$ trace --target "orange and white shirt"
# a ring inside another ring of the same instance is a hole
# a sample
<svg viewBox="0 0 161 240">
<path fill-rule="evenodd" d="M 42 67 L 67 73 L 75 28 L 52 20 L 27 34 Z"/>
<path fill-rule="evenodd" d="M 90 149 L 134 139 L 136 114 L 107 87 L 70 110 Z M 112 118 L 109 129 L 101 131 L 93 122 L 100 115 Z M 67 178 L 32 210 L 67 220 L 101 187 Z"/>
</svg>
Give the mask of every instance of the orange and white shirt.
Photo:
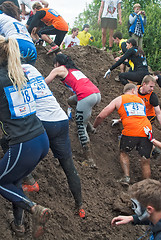
<svg viewBox="0 0 161 240">
<path fill-rule="evenodd" d="M 122 121 L 123 127 L 122 134 L 126 136 L 143 137 L 147 137 L 147 136 L 144 131 L 144 127 L 148 126 L 151 131 L 152 129 L 152 127 L 150 121 L 147 119 L 146 114 L 145 106 L 142 100 L 138 96 L 129 94 L 126 94 L 121 96 L 122 98 L 122 102 L 120 107 L 118 110 L 118 112 Z"/>
</svg>

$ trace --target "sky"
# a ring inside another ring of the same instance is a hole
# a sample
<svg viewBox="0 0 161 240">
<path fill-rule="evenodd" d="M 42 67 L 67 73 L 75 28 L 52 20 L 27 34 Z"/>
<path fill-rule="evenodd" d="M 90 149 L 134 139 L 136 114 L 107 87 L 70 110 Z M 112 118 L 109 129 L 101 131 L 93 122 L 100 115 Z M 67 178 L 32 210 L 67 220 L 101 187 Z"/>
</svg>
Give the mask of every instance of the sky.
<svg viewBox="0 0 161 240">
<path fill-rule="evenodd" d="M 90 4 L 93 0 L 57 0 L 59 1 L 51 0 L 47 0 L 49 4 L 49 8 L 50 7 L 57 11 L 64 19 L 68 24 L 69 22 L 69 27 L 72 28 L 74 23 L 75 18 L 81 13 L 86 9 L 86 5 Z"/>
</svg>

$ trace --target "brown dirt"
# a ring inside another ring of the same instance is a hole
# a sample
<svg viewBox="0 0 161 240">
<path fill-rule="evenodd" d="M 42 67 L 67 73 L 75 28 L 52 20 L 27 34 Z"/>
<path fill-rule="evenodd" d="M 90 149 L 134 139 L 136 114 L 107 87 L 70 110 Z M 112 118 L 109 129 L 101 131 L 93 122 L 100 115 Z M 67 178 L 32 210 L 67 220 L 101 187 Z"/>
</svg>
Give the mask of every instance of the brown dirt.
<svg viewBox="0 0 161 240">
<path fill-rule="evenodd" d="M 82 167 L 80 163 L 83 159 L 83 155 L 77 135 L 76 126 L 75 121 L 70 121 L 70 135 L 74 161 L 82 182 L 83 206 L 86 211 L 86 219 L 81 219 L 74 214 L 74 201 L 69 190 L 64 173 L 56 160 L 49 151 L 48 155 L 41 162 L 34 171 L 34 176 L 39 183 L 40 187 L 40 192 L 28 195 L 32 200 L 36 202 L 52 209 L 53 215 L 47 225 L 47 230 L 42 239 L 52 240 L 123 240 L 136 239 L 144 233 L 145 227 L 129 225 L 111 228 L 110 223 L 111 219 L 119 214 L 131 214 L 131 205 L 127 193 L 127 189 L 115 181 L 123 175 L 120 165 L 119 158 L 118 137 L 121 132 L 121 125 L 111 127 L 111 119 L 119 117 L 116 111 L 106 119 L 102 125 L 98 127 L 96 134 L 90 136 L 93 153 L 94 158 L 98 166 L 97 170 Z M 91 122 L 93 122 L 98 113 L 114 98 L 122 93 L 123 86 L 114 80 L 119 71 L 119 68 L 112 72 L 110 79 L 103 79 L 104 72 L 113 64 L 113 56 L 96 48 L 88 46 L 84 47 L 79 46 L 71 49 L 63 50 L 63 52 L 71 56 L 76 64 L 84 74 L 90 78 L 93 83 L 97 85 L 101 92 L 102 100 L 100 104 L 93 110 Z M 12 205 L 0 196 L 1 209 L 0 214 L 0 240 L 6 240 L 17 239 L 11 231 L 8 221 L 8 211 Z M 64 110 L 67 111 L 67 99 L 70 93 L 57 78 L 50 85 L 54 95 Z M 42 47 L 38 47 L 38 60 L 35 67 L 46 77 L 52 69 L 52 56 L 46 56 L 46 50 Z M 134 151 L 131 155 L 131 177 L 133 183 L 141 180 L 141 171 L 138 153 Z M 156 179 L 160 179 L 161 174 L 160 157 L 157 160 L 151 159 L 152 178 Z M 24 239 L 28 240 L 32 239 L 31 234 L 31 219 L 27 214 L 25 223 L 26 225 L 26 233 Z M 158 125 L 157 120 L 153 127 L 154 135 L 159 140 L 161 140 L 159 123 Z M 160 89 L 156 85 L 156 92 L 160 98 Z M 1 157 L 4 155 L 0 152 Z"/>
</svg>

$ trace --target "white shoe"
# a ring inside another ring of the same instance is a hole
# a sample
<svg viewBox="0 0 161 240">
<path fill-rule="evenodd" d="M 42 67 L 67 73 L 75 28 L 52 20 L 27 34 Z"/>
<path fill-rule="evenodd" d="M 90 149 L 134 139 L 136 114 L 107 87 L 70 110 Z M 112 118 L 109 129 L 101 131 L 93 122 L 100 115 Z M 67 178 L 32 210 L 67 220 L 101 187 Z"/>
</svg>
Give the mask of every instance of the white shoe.
<svg viewBox="0 0 161 240">
<path fill-rule="evenodd" d="M 99 50 L 106 51 L 106 47 L 103 47 Z"/>
<path fill-rule="evenodd" d="M 115 81 L 119 82 L 120 80 L 118 76 L 116 78 L 115 76 Z"/>
</svg>

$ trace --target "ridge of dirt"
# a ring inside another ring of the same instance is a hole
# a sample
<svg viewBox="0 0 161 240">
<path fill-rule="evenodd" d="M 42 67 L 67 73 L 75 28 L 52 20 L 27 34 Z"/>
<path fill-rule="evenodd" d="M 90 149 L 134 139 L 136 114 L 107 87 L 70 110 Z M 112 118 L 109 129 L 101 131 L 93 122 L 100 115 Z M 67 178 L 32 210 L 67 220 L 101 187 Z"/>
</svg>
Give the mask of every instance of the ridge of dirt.
<svg viewBox="0 0 161 240">
<path fill-rule="evenodd" d="M 35 169 L 33 173 L 40 186 L 40 191 L 37 193 L 30 193 L 29 196 L 33 201 L 52 209 L 53 215 L 47 225 L 47 230 L 44 236 L 39 239 L 52 240 L 124 240 L 129 240 L 137 239 L 142 236 L 145 230 L 145 226 L 134 226 L 130 224 L 118 227 L 111 227 L 110 223 L 113 217 L 119 214 L 132 214 L 130 201 L 126 190 L 128 189 L 117 183 L 117 179 L 121 178 L 123 173 L 119 161 L 119 156 L 118 137 L 121 133 L 122 128 L 121 124 L 113 127 L 111 125 L 111 120 L 118 117 L 117 112 L 113 112 L 98 128 L 96 134 L 91 134 L 90 136 L 93 154 L 95 160 L 98 167 L 98 169 L 83 168 L 79 162 L 83 161 L 83 155 L 77 134 L 75 121 L 70 121 L 70 136 L 74 162 L 80 176 L 82 185 L 83 205 L 86 212 L 86 219 L 81 219 L 74 214 L 74 201 L 69 190 L 64 172 L 50 151 L 46 157 L 39 164 Z M 101 103 L 93 109 L 91 120 L 92 123 L 99 112 L 113 99 L 122 94 L 123 85 L 113 79 L 119 74 L 119 68 L 113 71 L 109 79 L 103 79 L 104 74 L 107 70 L 114 62 L 112 55 L 90 46 L 83 47 L 77 46 L 62 51 L 70 56 L 81 71 L 100 89 L 102 98 Z M 1 209 L 0 214 L 0 240 L 6 240 L 17 239 L 11 231 L 8 221 L 8 211 L 12 205 L 0 196 Z M 49 86 L 57 100 L 65 111 L 67 110 L 67 99 L 70 95 L 70 91 L 56 78 Z M 36 67 L 45 78 L 52 69 L 52 60 L 53 56 L 48 56 L 44 47 L 37 47 L 38 53 L 38 59 L 36 63 Z M 130 169 L 132 183 L 141 180 L 141 171 L 138 153 L 134 151 L 130 156 Z M 159 180 L 161 176 L 160 156 L 156 159 L 151 159 L 152 178 Z M 31 218 L 27 213 L 25 223 L 27 231 L 23 239 L 27 240 L 31 240 Z M 158 140 L 161 140 L 160 131 L 161 128 L 156 120 L 153 126 L 153 131 Z M 157 85 L 155 91 L 160 99 L 161 97 L 160 90 Z M 0 151 L 1 158 L 3 155 L 1 149 Z"/>
</svg>

